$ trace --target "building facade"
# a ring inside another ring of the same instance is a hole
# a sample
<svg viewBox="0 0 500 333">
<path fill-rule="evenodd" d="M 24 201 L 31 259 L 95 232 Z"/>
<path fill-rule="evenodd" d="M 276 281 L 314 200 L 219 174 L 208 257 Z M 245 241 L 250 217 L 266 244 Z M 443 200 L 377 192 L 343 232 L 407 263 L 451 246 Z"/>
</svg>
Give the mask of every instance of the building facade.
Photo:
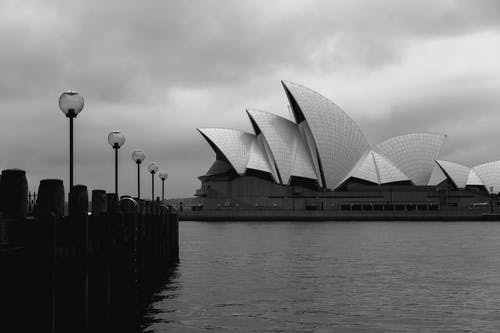
<svg viewBox="0 0 500 333">
<path fill-rule="evenodd" d="M 282 82 L 294 120 L 289 120 L 271 113 L 254 110 L 246 110 L 255 133 L 229 129 L 203 128 L 197 129 L 215 152 L 215 161 L 205 175 L 199 177 L 202 186 L 195 192 L 198 199 L 191 209 L 196 210 L 302 210 L 373 211 L 402 210 L 406 211 L 456 209 L 470 209 L 491 203 L 492 194 L 500 189 L 500 160 L 472 167 L 438 159 L 439 153 L 447 135 L 436 133 L 413 133 L 390 138 L 380 143 L 371 144 L 357 125 L 342 109 L 326 98 L 314 91 L 292 82 Z"/>
</svg>

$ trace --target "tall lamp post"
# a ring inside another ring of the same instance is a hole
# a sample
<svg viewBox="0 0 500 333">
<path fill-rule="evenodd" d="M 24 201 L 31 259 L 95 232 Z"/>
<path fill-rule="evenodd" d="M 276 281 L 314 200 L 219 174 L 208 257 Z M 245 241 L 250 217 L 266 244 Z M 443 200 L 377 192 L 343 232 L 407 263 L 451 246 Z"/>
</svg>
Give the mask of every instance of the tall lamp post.
<svg viewBox="0 0 500 333">
<path fill-rule="evenodd" d="M 69 118 L 70 130 L 70 140 L 69 144 L 70 148 L 70 161 L 69 172 L 70 192 L 73 186 L 73 120 L 82 110 L 84 106 L 84 99 L 77 91 L 69 90 L 62 93 L 59 99 L 59 107 L 64 114 Z"/>
<path fill-rule="evenodd" d="M 111 131 L 108 136 L 108 142 L 115 151 L 115 191 L 117 198 L 119 198 L 118 191 L 118 149 L 123 145 L 125 141 L 125 137 L 124 136 L 120 131 L 117 130 Z"/>
<path fill-rule="evenodd" d="M 164 183 L 168 176 L 168 173 L 165 171 L 160 171 L 158 175 L 162 182 L 162 203 L 164 203 Z"/>
<path fill-rule="evenodd" d="M 137 166 L 137 198 L 140 199 L 140 165 L 145 158 L 145 155 L 143 151 L 139 149 L 135 150 L 134 150 L 132 154 L 132 159 L 136 162 Z"/>
<path fill-rule="evenodd" d="M 153 162 L 151 162 L 148 166 L 148 171 L 151 173 L 152 177 L 152 201 L 156 200 L 155 199 L 154 196 L 154 174 L 158 171 L 158 167 L 157 163 Z"/>
</svg>

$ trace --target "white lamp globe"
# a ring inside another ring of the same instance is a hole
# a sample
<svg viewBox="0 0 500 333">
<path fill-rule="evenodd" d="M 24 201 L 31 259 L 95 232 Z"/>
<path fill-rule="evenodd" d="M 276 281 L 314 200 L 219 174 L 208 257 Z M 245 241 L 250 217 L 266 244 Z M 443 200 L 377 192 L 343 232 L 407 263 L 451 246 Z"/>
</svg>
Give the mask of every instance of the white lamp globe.
<svg viewBox="0 0 500 333">
<path fill-rule="evenodd" d="M 159 178 L 163 181 L 167 179 L 168 177 L 168 173 L 165 171 L 160 171 L 158 174 Z"/>
<path fill-rule="evenodd" d="M 72 90 L 67 90 L 60 95 L 59 102 L 59 107 L 64 114 L 68 117 L 76 117 L 82 110 L 84 106 L 84 100 L 82 96 L 76 91 Z"/>
<path fill-rule="evenodd" d="M 148 165 L 148 171 L 153 174 L 157 172 L 158 171 L 158 167 L 157 163 L 153 162 Z"/>
<path fill-rule="evenodd" d="M 145 159 L 145 155 L 143 151 L 139 149 L 132 151 L 132 158 L 136 163 L 140 164 Z"/>
<path fill-rule="evenodd" d="M 117 130 L 113 130 L 115 131 L 110 132 L 108 136 L 108 142 L 113 148 L 117 149 L 121 147 L 124 143 L 125 142 L 125 138 L 123 134 L 119 131 Z"/>
</svg>

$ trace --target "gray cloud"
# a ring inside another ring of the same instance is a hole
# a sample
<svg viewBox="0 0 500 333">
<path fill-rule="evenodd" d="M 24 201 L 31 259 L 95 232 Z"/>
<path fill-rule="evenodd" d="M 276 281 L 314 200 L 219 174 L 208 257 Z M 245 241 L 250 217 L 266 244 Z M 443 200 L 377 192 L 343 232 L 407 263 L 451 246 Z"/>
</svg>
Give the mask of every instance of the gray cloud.
<svg viewBox="0 0 500 333">
<path fill-rule="evenodd" d="M 227 85 L 267 73 L 279 67 L 296 66 L 312 69 L 316 66 L 314 55 L 332 65 L 373 66 L 399 59 L 402 44 L 413 38 L 426 38 L 461 34 L 498 27 L 500 9 L 497 1 L 468 1 L 442 2 L 428 1 L 408 2 L 394 1 L 328 2 L 324 1 L 291 3 L 287 1 L 280 1 L 271 6 L 265 2 L 203 1 L 155 1 L 143 2 L 131 1 L 109 2 L 104 7 L 101 1 L 89 1 L 82 4 L 55 1 L 48 3 L 31 2 L 32 6 L 44 15 L 29 26 L 20 19 L 3 27 L 1 37 L 8 48 L 3 48 L 1 92 L 17 99 L 21 91 L 39 91 L 43 83 L 63 84 L 71 83 L 96 96 L 101 102 L 124 103 L 142 102 L 149 99 L 148 91 L 157 93 L 174 86 L 202 86 L 214 84 Z"/>
</svg>

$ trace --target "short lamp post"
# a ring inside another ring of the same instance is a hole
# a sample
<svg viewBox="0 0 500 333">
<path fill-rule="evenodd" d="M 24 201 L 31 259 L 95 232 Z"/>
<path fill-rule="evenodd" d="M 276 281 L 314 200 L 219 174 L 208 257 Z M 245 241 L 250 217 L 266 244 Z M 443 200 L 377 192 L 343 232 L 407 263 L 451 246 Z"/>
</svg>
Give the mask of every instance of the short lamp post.
<svg viewBox="0 0 500 333">
<path fill-rule="evenodd" d="M 69 90 L 62 93 L 59 99 L 59 107 L 64 114 L 69 118 L 70 134 L 69 133 L 70 139 L 69 145 L 70 151 L 70 161 L 69 172 L 70 192 L 73 186 L 73 120 L 82 110 L 84 106 L 84 100 L 82 96 L 77 92 L 73 90 Z"/>
<path fill-rule="evenodd" d="M 151 173 L 152 177 L 152 201 L 156 200 L 155 199 L 154 196 L 154 174 L 158 171 L 158 167 L 157 163 L 153 162 L 151 162 L 148 166 L 148 171 Z"/>
<path fill-rule="evenodd" d="M 139 149 L 135 150 L 134 150 L 132 154 L 132 158 L 135 162 L 137 165 L 137 198 L 140 199 L 140 166 L 142 162 L 145 158 L 145 155 L 143 151 Z"/>
<path fill-rule="evenodd" d="M 123 134 L 119 131 L 117 130 L 113 130 L 115 131 L 110 132 L 108 136 L 108 142 L 115 151 L 115 193 L 117 197 L 118 198 L 119 198 L 118 191 L 118 151 L 121 146 L 125 143 L 125 138 Z"/>
<path fill-rule="evenodd" d="M 165 181 L 168 177 L 168 173 L 164 171 L 160 171 L 158 175 L 162 182 L 162 202 L 163 204 L 165 199 L 164 194 L 164 185 Z"/>
</svg>

